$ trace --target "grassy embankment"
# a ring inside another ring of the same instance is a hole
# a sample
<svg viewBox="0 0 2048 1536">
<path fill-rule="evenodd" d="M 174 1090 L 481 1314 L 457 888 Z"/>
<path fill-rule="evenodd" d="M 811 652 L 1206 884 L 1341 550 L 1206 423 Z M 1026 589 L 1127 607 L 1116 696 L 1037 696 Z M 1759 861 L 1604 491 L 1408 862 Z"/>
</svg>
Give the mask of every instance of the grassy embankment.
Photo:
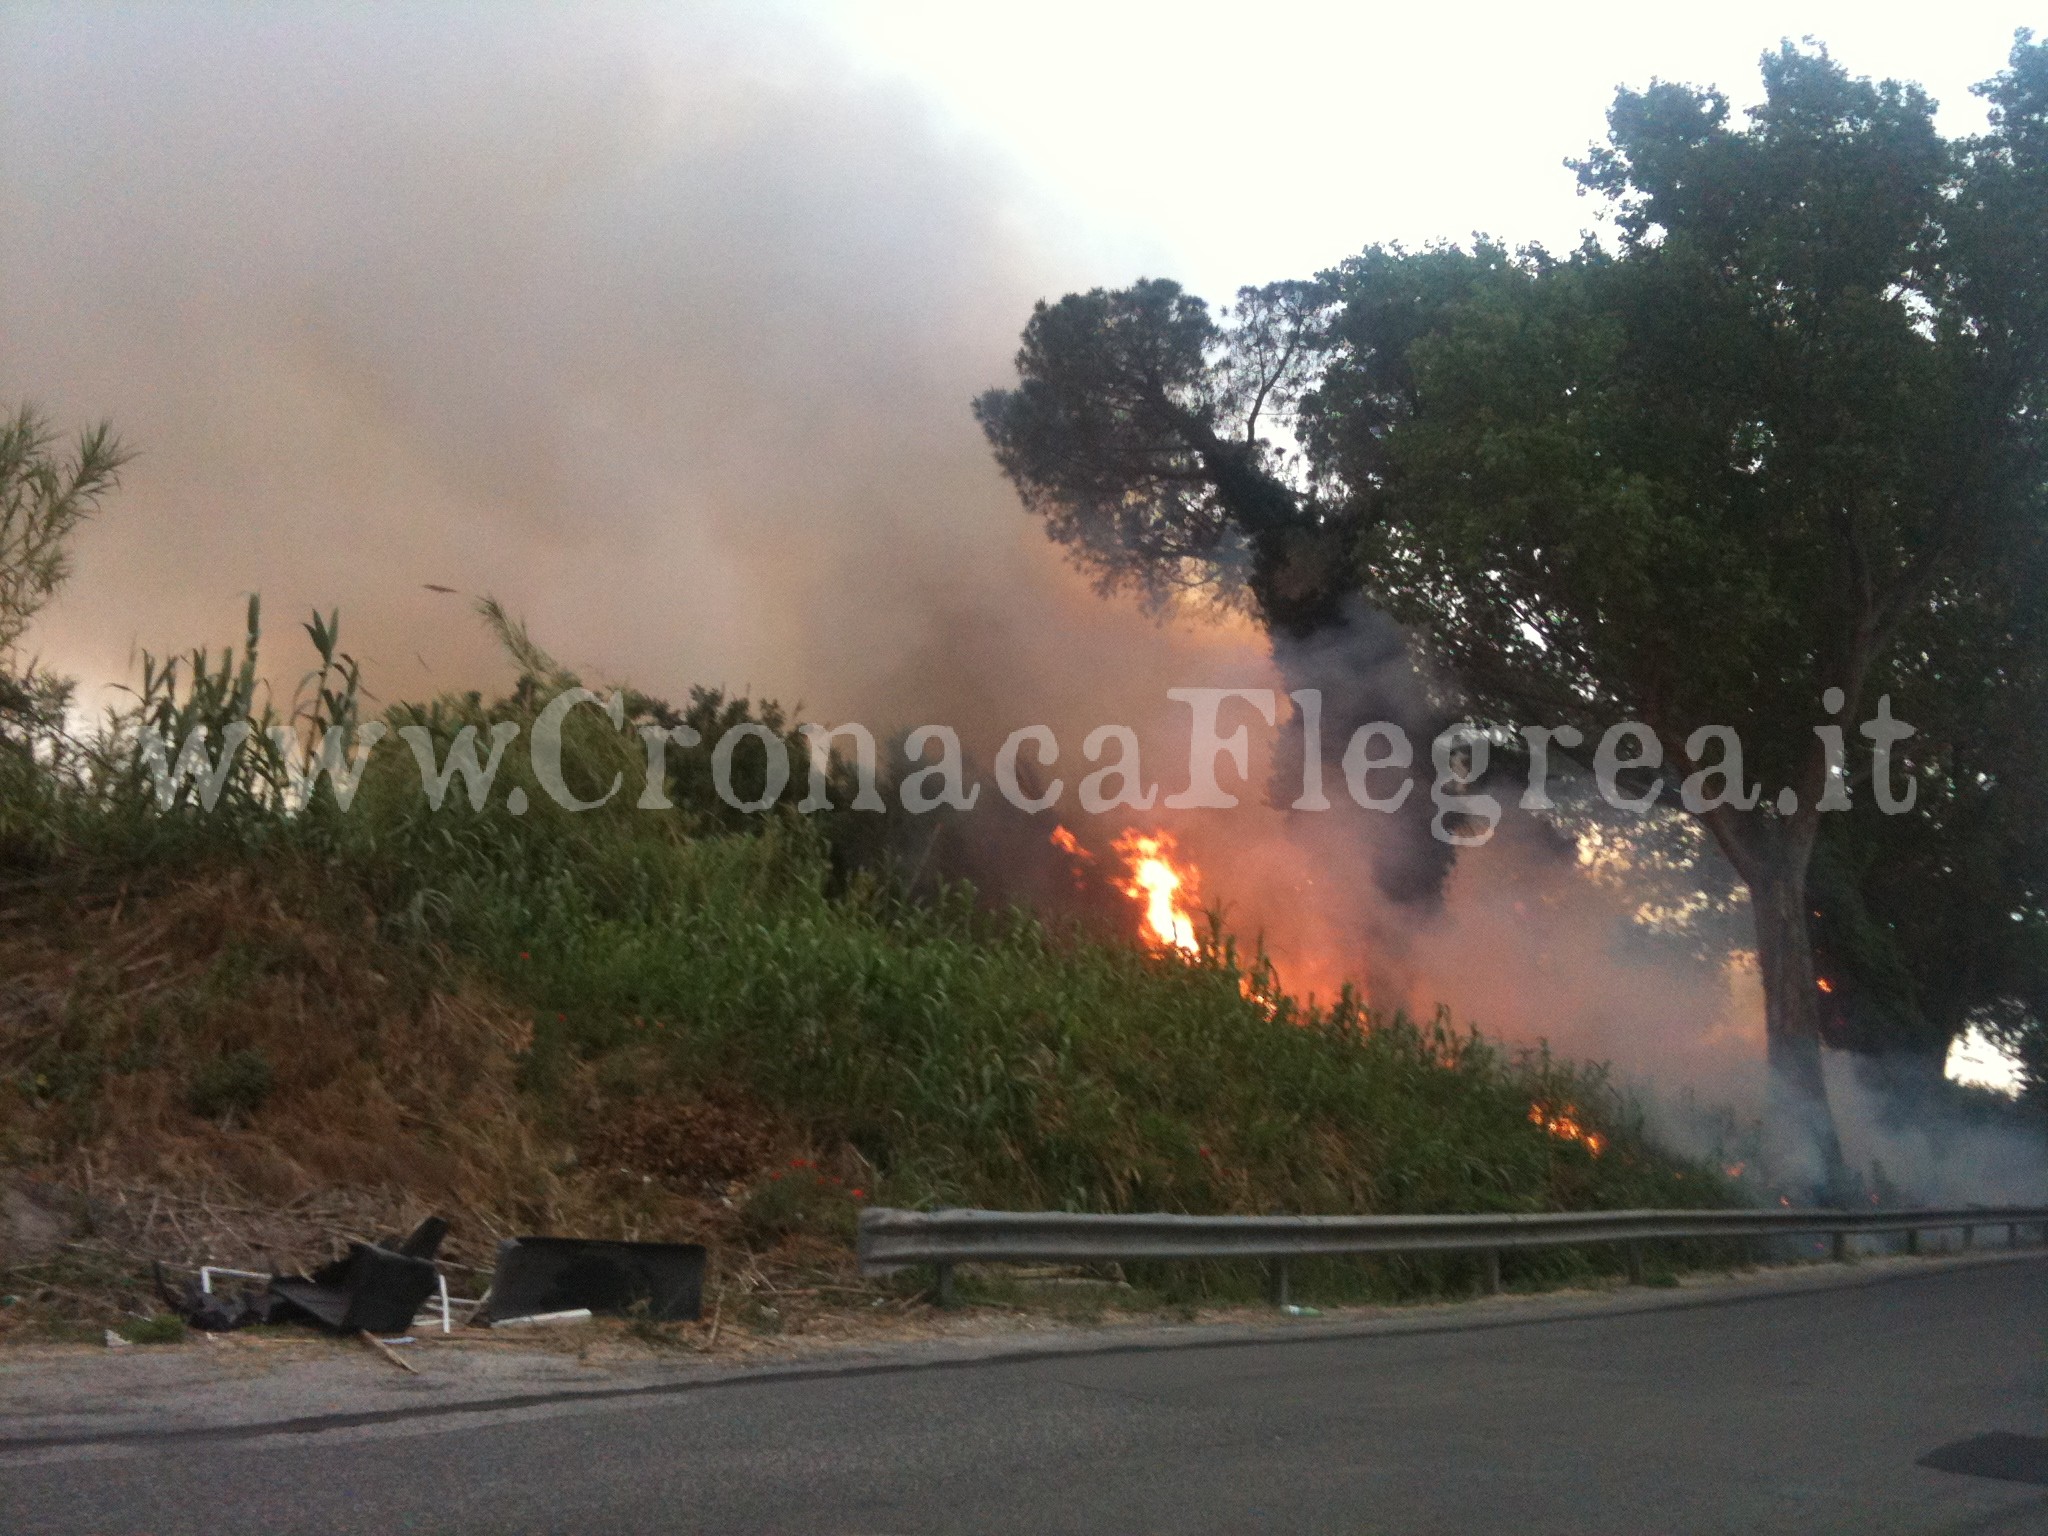
<svg viewBox="0 0 2048 1536">
<path fill-rule="evenodd" d="M 684 711 L 632 694 L 627 734 L 583 708 L 568 721 L 564 777 L 586 797 L 622 773 L 626 788 L 605 808 L 571 816 L 540 791 L 524 749 L 538 706 L 571 679 L 505 624 L 524 676 L 507 699 L 455 698 L 387 710 L 388 726 L 424 728 L 441 763 L 458 731 L 510 719 L 522 728 L 481 811 L 455 785 L 430 809 L 410 745 L 387 737 L 345 813 L 326 787 L 294 815 L 277 808 L 286 765 L 265 751 L 254 654 L 148 672 L 136 709 L 92 744 L 45 739 L 36 758 L 0 751 L 0 1158 L 81 1213 L 88 1239 L 0 1279 L 53 1315 L 85 1315 L 136 1282 L 135 1256 L 317 1259 L 322 1240 L 443 1210 L 456 1218 L 455 1258 L 482 1263 L 496 1235 L 531 1230 L 710 1240 L 726 1277 L 800 1271 L 844 1280 L 853 1213 L 864 1203 L 1261 1212 L 1522 1210 L 1720 1203 L 1730 1198 L 1712 1171 L 1664 1156 L 1595 1069 L 1504 1051 L 1450 1024 L 1246 999 L 1247 963 L 1225 942 L 1196 963 L 976 909 L 966 896 L 916 903 L 847 856 L 849 816 L 798 817 L 803 757 L 783 810 L 742 818 L 711 795 L 707 750 L 724 723 L 779 714 L 703 692 Z M 258 727 L 210 814 L 181 797 L 166 811 L 130 752 L 145 721 L 175 740 L 239 720 Z M 1321 1265 L 1296 1278 L 1310 1296 L 1423 1294 L 1470 1284 L 1464 1260 Z M 355 688 L 330 635 L 316 634 L 327 665 L 290 723 L 312 742 L 356 718 Z M 689 720 L 707 745 L 670 751 L 669 812 L 634 809 L 646 758 L 631 725 Z M 1259 1278 L 1245 1268 L 1185 1266 L 1132 1277 L 1167 1297 L 1250 1296 Z M 1531 1124 L 1530 1105 L 1569 1106 L 1608 1143 L 1599 1155 Z M 1562 1279 L 1601 1259 L 1558 1253 L 1517 1259 L 1510 1278 Z M 526 814 L 506 810 L 510 785 L 525 788 Z"/>
</svg>

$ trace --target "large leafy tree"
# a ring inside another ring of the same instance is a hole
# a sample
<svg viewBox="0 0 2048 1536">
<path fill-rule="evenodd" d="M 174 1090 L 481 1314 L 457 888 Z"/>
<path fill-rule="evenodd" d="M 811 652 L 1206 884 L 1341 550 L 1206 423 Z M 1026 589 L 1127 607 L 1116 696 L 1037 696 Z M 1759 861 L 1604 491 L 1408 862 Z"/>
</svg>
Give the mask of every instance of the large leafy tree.
<svg viewBox="0 0 2048 1536">
<path fill-rule="evenodd" d="M 1830 771 L 1815 726 L 1831 714 L 1851 730 L 1899 670 L 1902 634 L 1954 685 L 1971 647 L 1946 616 L 1999 588 L 2041 545 L 2048 361 L 2048 50 L 2021 34 L 2006 71 L 1982 89 L 1993 109 L 1986 134 L 1946 141 L 1917 87 L 1853 78 L 1823 52 L 1787 46 L 1764 58 L 1764 101 L 1738 122 L 1721 93 L 1665 84 L 1620 93 L 1579 178 L 1615 217 L 1616 238 L 1557 258 L 1539 250 L 1373 248 L 1312 282 L 1258 291 L 1220 324 L 1170 283 L 1041 304 L 1025 330 L 1018 386 L 977 400 L 977 415 L 1027 503 L 1110 586 L 1218 577 L 1236 583 L 1276 630 L 1314 628 L 1358 591 L 1412 626 L 1419 645 L 1486 723 L 1572 725 L 1590 746 L 1615 721 L 1644 721 L 1679 772 L 1723 760 L 1703 726 L 1734 728 L 1757 800 L 1698 811 L 1752 896 L 1773 1066 L 1832 1166 L 1840 1158 L 1825 1110 L 1807 880 Z"/>
<path fill-rule="evenodd" d="M 1912 765 L 1916 794 L 1914 815 L 1883 816 L 1866 795 L 1845 815 L 1825 818 L 1809 878 L 1816 956 L 1828 989 L 1822 1000 L 1824 1032 L 1854 1050 L 1919 1058 L 1922 1075 L 1937 1075 L 1951 1041 L 1971 1024 L 1983 1025 L 2036 1064 L 2048 1045 L 2048 773 L 2048 607 L 2038 596 L 2048 575 L 2035 563 L 2015 559 L 1967 595 L 1945 590 L 1903 632 L 1885 678 L 1900 715 L 1921 728 Z"/>
<path fill-rule="evenodd" d="M 1305 634 L 1336 622 L 1349 591 L 1352 551 L 1337 522 L 1294 481 L 1288 456 L 1264 434 L 1292 419 L 1326 356 L 1328 291 L 1322 282 L 1289 282 L 1244 292 L 1220 325 L 1204 303 L 1168 280 L 1146 280 L 1122 291 L 1097 290 L 1037 306 L 1023 336 L 1017 389 L 987 391 L 973 405 L 1002 467 L 1024 499 L 1106 591 L 1135 590 L 1156 604 L 1193 590 L 1227 602 L 1252 601 L 1271 626 Z"/>
</svg>

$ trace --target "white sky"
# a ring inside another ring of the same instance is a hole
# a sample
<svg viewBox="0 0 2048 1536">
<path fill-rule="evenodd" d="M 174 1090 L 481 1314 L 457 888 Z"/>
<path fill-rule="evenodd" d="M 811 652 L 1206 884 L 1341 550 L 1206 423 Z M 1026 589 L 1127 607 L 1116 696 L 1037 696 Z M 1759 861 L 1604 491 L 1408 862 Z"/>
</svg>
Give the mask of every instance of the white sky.
<svg viewBox="0 0 2048 1536">
<path fill-rule="evenodd" d="M 1985 1088 L 2015 1096 L 2023 1089 L 2024 1079 L 2020 1062 L 2002 1046 L 1988 1037 L 1979 1026 L 1973 1025 L 1952 1042 L 1945 1063 L 1945 1075 L 1951 1080 L 1964 1085 Z"/>
<path fill-rule="evenodd" d="M 2013 3 L 1901 4 L 1719 3 L 1709 5 L 1127 4 L 1065 0 L 1002 7 L 916 0 L 867 0 L 824 9 L 873 67 L 912 76 L 967 130 L 995 140 L 1074 213 L 1074 235 L 1097 245 L 1107 281 L 1165 274 L 1216 300 L 1243 284 L 1306 275 L 1374 240 L 1423 241 L 1484 230 L 1511 240 L 1570 246 L 1592 217 L 1562 162 L 1602 135 L 1614 87 L 1662 78 L 1719 86 L 1741 107 L 1759 95 L 1757 58 L 1784 37 L 1816 36 L 1855 73 L 1918 80 L 1943 104 L 1942 127 L 1953 134 L 1983 121 L 1969 87 L 2003 66 L 2016 26 L 2043 21 L 2039 8 Z"/>
</svg>

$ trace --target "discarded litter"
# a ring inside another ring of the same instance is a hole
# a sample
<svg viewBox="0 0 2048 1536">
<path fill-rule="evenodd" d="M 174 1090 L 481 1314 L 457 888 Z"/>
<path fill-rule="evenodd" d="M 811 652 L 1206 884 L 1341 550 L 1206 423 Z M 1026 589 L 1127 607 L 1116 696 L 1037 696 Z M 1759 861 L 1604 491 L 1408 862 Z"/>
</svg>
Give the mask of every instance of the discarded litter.
<svg viewBox="0 0 2048 1536">
<path fill-rule="evenodd" d="M 500 1319 L 493 1322 L 490 1326 L 498 1328 L 574 1323 L 591 1321 L 593 1315 L 587 1307 L 562 1311 L 528 1314 Z"/>
<path fill-rule="evenodd" d="M 393 1252 L 373 1244 L 356 1243 L 343 1258 L 312 1272 L 309 1277 L 274 1277 L 270 1289 L 326 1327 L 338 1332 L 401 1332 L 409 1326 L 420 1307 L 435 1290 L 439 1276 L 430 1260 Z"/>
<path fill-rule="evenodd" d="M 197 1282 L 175 1290 L 156 1266 L 157 1290 L 167 1306 L 194 1329 L 213 1334 L 265 1323 L 308 1323 L 358 1340 L 410 1371 L 390 1346 L 417 1343 L 411 1332 L 423 1307 L 437 1297 L 440 1331 L 450 1331 L 452 1299 L 434 1260 L 449 1225 L 443 1218 L 431 1217 L 401 1243 L 352 1242 L 344 1256 L 305 1275 L 264 1274 L 209 1264 L 200 1269 Z M 585 1322 L 595 1315 L 639 1315 L 655 1321 L 685 1321 L 700 1318 L 706 1253 L 703 1245 L 524 1236 L 500 1241 L 492 1285 L 470 1320 L 495 1326 Z M 214 1281 L 222 1277 L 264 1284 L 216 1290 Z"/>
<path fill-rule="evenodd" d="M 123 1337 L 113 1329 L 106 1329 L 105 1334 L 105 1343 L 107 1348 L 125 1348 L 130 1347 L 130 1341 Z"/>
<path fill-rule="evenodd" d="M 421 1305 L 443 1285 L 432 1260 L 449 1226 L 442 1217 L 430 1217 L 394 1249 L 371 1243 L 353 1243 L 342 1258 L 302 1276 L 271 1275 L 264 1290 L 229 1297 L 211 1290 L 212 1275 L 227 1272 L 253 1278 L 249 1272 L 206 1267 L 198 1285 L 173 1291 L 157 1265 L 156 1286 L 165 1303 L 195 1329 L 224 1332 L 256 1324 L 308 1321 L 338 1333 L 402 1333 L 410 1327 Z"/>
<path fill-rule="evenodd" d="M 651 1321 L 685 1321 L 700 1318 L 706 1251 L 702 1245 L 523 1236 L 500 1241 L 489 1297 L 478 1316 L 494 1323 L 544 1314 L 577 1311 L 616 1315 L 643 1311 Z"/>
<path fill-rule="evenodd" d="M 166 1306 L 193 1328 L 204 1333 L 220 1333 L 271 1321 L 283 1302 L 269 1290 L 243 1295 L 228 1295 L 212 1291 L 212 1276 L 223 1272 L 217 1267 L 202 1269 L 199 1283 L 178 1291 L 169 1284 L 160 1263 L 153 1266 L 156 1290 Z M 241 1278 L 259 1278 L 246 1271 L 228 1271 Z"/>
<path fill-rule="evenodd" d="M 429 1216 L 423 1220 L 396 1250 L 405 1257 L 422 1259 L 432 1262 L 451 1226 L 447 1219 L 437 1216 Z"/>
<path fill-rule="evenodd" d="M 1284 1315 L 1294 1317 L 1318 1317 L 1322 1315 L 1320 1309 L 1296 1304 L 1282 1305 L 1281 1310 Z"/>
</svg>

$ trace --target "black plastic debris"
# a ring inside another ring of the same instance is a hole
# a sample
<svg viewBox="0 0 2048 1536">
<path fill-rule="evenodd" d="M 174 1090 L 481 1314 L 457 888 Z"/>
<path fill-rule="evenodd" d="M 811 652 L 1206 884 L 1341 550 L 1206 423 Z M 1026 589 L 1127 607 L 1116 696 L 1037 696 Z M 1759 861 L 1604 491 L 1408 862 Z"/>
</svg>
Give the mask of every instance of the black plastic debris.
<svg viewBox="0 0 2048 1536">
<path fill-rule="evenodd" d="M 429 1216 L 402 1242 L 387 1245 L 403 1256 L 431 1261 L 436 1257 L 441 1243 L 449 1230 L 450 1224 L 446 1219 L 438 1216 Z"/>
<path fill-rule="evenodd" d="M 228 1296 L 205 1292 L 195 1285 L 175 1293 L 156 1268 L 157 1289 L 165 1304 L 194 1327 L 204 1331 L 226 1331 L 261 1323 L 308 1322 L 339 1332 L 403 1333 L 440 1282 L 433 1260 L 449 1227 L 444 1219 L 430 1216 L 408 1238 L 389 1246 L 353 1242 L 344 1257 L 303 1276 L 272 1276 L 265 1291 Z"/>
<path fill-rule="evenodd" d="M 703 1245 L 539 1237 L 501 1240 L 484 1317 L 492 1321 L 580 1309 L 596 1314 L 620 1315 L 641 1311 L 653 1321 L 691 1321 L 700 1318 L 706 1251 Z"/>
<path fill-rule="evenodd" d="M 303 1277 L 274 1277 L 270 1290 L 316 1322 L 338 1332 L 404 1333 L 418 1311 L 437 1288 L 438 1274 L 432 1262 L 370 1244 L 351 1244 L 346 1256 Z"/>
<path fill-rule="evenodd" d="M 272 1291 L 206 1292 L 195 1280 L 181 1290 L 173 1288 L 165 1277 L 161 1264 L 155 1264 L 154 1269 L 156 1291 L 166 1307 L 193 1328 L 204 1332 L 224 1332 L 280 1320 L 278 1313 L 290 1305 Z"/>
</svg>

